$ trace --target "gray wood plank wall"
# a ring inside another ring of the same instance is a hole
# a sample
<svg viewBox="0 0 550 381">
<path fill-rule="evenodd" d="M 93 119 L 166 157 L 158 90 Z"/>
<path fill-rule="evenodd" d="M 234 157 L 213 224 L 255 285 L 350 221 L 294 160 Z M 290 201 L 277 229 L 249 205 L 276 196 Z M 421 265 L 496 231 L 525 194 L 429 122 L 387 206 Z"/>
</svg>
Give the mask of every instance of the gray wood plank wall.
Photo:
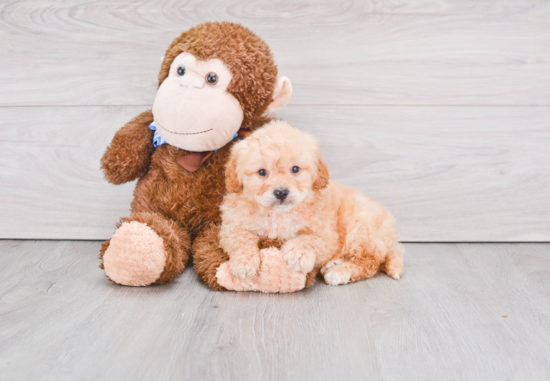
<svg viewBox="0 0 550 381">
<path fill-rule="evenodd" d="M 396 214 L 404 241 L 550 241 L 550 43 L 550 2 L 533 0 L 481 1 L 297 1 L 152 1 L 89 2 L 71 1 L 4 1 L 0 8 L 0 238 L 108 239 L 118 218 L 127 214 L 134 184 L 115 187 L 103 181 L 98 160 L 116 130 L 133 116 L 152 105 L 160 59 L 170 41 L 186 28 L 204 21 L 226 20 L 243 23 L 264 38 L 272 47 L 281 74 L 289 77 L 295 86 L 291 104 L 277 115 L 319 136 L 334 179 L 355 186 L 385 203 Z"/>
</svg>

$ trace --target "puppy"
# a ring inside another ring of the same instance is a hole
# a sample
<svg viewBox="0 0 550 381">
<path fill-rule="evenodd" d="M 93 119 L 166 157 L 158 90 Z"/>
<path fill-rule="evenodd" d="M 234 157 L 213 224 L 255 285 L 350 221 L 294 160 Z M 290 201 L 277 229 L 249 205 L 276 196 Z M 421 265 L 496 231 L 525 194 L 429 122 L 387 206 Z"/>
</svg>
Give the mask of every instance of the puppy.
<svg viewBox="0 0 550 381">
<path fill-rule="evenodd" d="M 260 266 L 259 243 L 260 237 L 280 240 L 283 244 L 280 250 L 290 269 L 307 273 L 313 270 L 323 275 L 326 283 L 332 285 L 344 284 L 371 277 L 381 270 L 396 280 L 403 275 L 403 247 L 398 241 L 395 219 L 382 205 L 352 188 L 329 181 L 329 169 L 321 157 L 318 142 L 313 136 L 299 131 L 285 122 L 276 120 L 267 124 L 233 147 L 225 173 L 227 194 L 221 206 L 222 222 L 220 233 L 220 244 L 230 258 L 229 267 L 234 275 L 243 279 L 254 277 Z"/>
</svg>

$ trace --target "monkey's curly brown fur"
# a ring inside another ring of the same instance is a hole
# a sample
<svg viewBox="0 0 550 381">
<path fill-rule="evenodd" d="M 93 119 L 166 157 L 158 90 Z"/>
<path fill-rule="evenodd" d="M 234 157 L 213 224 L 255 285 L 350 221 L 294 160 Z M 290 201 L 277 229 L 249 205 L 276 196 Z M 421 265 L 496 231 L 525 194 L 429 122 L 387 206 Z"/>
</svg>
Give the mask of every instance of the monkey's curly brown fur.
<svg viewBox="0 0 550 381">
<path fill-rule="evenodd" d="M 200 277 L 213 289 L 222 289 L 216 283 L 215 268 L 228 257 L 217 249 L 217 238 L 214 225 L 220 223 L 219 205 L 225 192 L 224 168 L 228 158 L 230 148 L 239 138 L 218 150 L 196 172 L 188 172 L 177 163 L 176 159 L 190 152 L 168 145 L 162 145 L 154 149 L 152 143 L 153 132 L 147 128 L 153 120 L 152 111 L 144 111 L 117 132 L 101 160 L 101 165 L 107 180 L 114 184 L 121 184 L 138 178 L 131 207 L 131 217 L 122 219 L 120 223 L 135 221 L 145 223 L 163 239 L 168 258 L 166 267 L 156 283 L 166 283 L 182 272 L 188 260 L 191 243 L 195 241 L 191 251 L 195 253 L 195 266 Z M 201 24 L 185 32 L 171 43 L 164 57 L 159 76 L 159 86 L 167 77 L 171 63 L 177 55 L 184 51 L 192 54 L 199 60 L 218 58 L 224 62 L 231 71 L 233 78 L 227 90 L 240 102 L 244 113 L 244 119 L 241 127 L 254 130 L 270 120 L 264 113 L 272 98 L 277 76 L 277 70 L 268 45 L 248 29 L 238 24 L 224 22 Z M 109 245 L 109 240 L 103 245 L 100 256 L 101 260 Z"/>
<path fill-rule="evenodd" d="M 238 24 L 223 22 L 221 23 L 206 23 L 196 26 L 185 32 L 171 43 L 164 58 L 159 75 L 159 86 L 167 78 L 171 64 L 175 57 L 184 51 L 190 53 L 200 60 L 205 60 L 217 58 L 224 62 L 234 76 L 227 90 L 241 103 L 244 114 L 243 128 L 254 129 L 270 120 L 261 116 L 271 101 L 277 77 L 277 68 L 274 63 L 271 51 L 266 43 L 248 29 Z"/>
</svg>

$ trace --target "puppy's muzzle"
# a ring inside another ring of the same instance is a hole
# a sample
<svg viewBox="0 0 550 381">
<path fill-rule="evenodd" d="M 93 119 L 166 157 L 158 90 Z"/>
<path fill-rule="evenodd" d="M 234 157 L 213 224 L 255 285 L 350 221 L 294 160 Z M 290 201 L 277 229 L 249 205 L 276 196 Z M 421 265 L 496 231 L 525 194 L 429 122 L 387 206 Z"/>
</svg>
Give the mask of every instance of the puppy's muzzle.
<svg viewBox="0 0 550 381">
<path fill-rule="evenodd" d="M 274 194 L 277 199 L 281 201 L 284 201 L 287 197 L 289 193 L 289 190 L 285 188 L 279 188 L 274 190 Z"/>
</svg>

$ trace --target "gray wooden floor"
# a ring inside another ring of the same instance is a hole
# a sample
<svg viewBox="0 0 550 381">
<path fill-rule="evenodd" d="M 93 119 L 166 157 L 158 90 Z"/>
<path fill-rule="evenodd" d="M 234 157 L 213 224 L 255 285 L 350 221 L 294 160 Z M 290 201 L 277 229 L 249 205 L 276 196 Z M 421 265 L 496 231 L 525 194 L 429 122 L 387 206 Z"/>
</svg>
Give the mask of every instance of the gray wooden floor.
<svg viewBox="0 0 550 381">
<path fill-rule="evenodd" d="M 213 292 L 199 282 L 191 267 L 171 285 L 145 288 L 128 288 L 110 284 L 97 267 L 100 242 L 86 241 L 0 241 L 0 380 L 134 380 L 138 379 L 243 380 L 261 379 L 278 380 L 399 380 L 458 380 L 550 379 L 550 244 L 407 244 L 406 273 L 400 282 L 381 275 L 353 285 L 331 287 L 319 282 L 310 290 L 289 295 L 272 295 L 253 293 Z"/>
</svg>

